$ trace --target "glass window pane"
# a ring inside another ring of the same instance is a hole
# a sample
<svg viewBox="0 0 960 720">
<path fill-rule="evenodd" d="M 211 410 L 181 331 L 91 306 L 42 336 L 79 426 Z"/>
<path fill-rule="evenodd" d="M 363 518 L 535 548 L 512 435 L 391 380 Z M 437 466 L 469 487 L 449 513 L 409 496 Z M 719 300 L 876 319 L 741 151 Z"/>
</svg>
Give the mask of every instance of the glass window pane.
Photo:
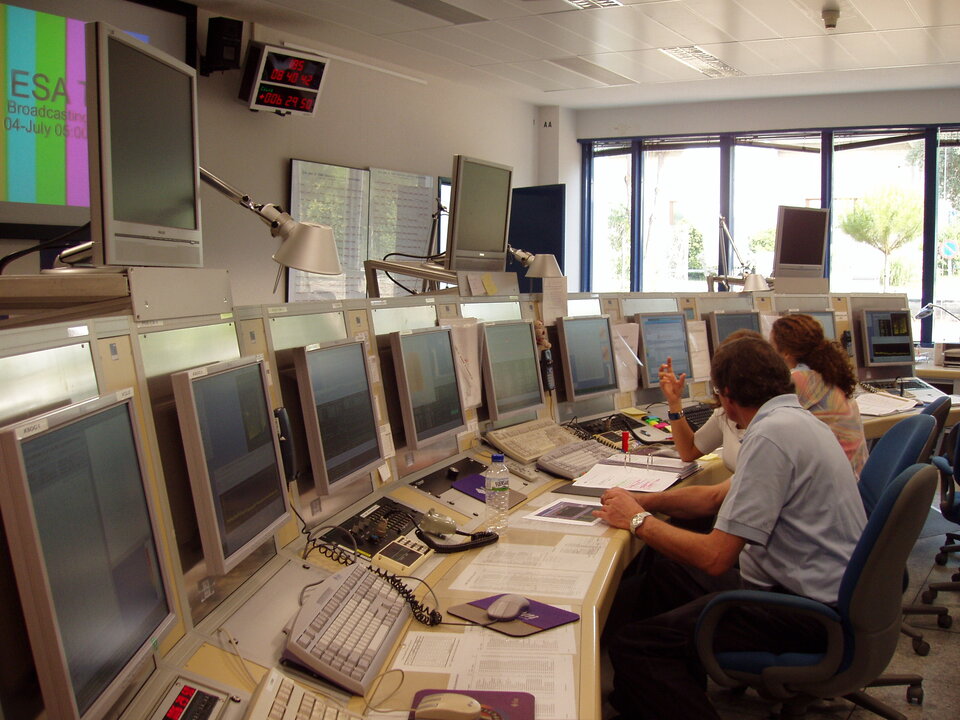
<svg viewBox="0 0 960 720">
<path fill-rule="evenodd" d="M 934 303 L 946 309 L 934 308 L 932 338 L 933 342 L 947 342 L 956 343 L 960 338 L 960 322 L 949 314 L 960 316 L 960 130 L 953 129 L 940 132 L 938 191 L 937 239 L 934 286 Z"/>
<path fill-rule="evenodd" d="M 820 135 L 802 137 L 756 138 L 743 145 L 739 140 L 734 149 L 733 215 L 732 234 L 737 250 L 748 270 L 768 277 L 772 274 L 778 205 L 821 208 L 820 189 Z M 736 275 L 742 269 L 735 266 Z"/>
<path fill-rule="evenodd" d="M 645 150 L 643 164 L 643 214 L 641 232 L 643 243 L 642 291 L 706 292 L 705 274 L 717 272 L 717 252 L 719 233 L 719 147 Z"/>
<path fill-rule="evenodd" d="M 923 139 L 905 140 L 899 132 L 867 135 L 837 134 L 835 141 L 830 287 L 832 292 L 884 292 L 907 293 L 913 304 L 918 303 L 921 293 L 923 212 Z"/>
<path fill-rule="evenodd" d="M 591 290 L 597 292 L 624 292 L 630 290 L 631 182 L 631 162 L 630 145 L 622 147 L 623 153 L 595 157 L 593 161 L 592 271 Z"/>
</svg>

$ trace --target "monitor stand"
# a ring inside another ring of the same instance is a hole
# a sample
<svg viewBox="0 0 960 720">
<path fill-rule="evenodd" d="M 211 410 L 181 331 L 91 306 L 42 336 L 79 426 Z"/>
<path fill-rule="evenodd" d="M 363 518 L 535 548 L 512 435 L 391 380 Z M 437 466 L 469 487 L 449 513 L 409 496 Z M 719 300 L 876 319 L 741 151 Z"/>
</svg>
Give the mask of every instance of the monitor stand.
<svg viewBox="0 0 960 720">
<path fill-rule="evenodd" d="M 829 280 L 825 278 L 813 277 L 800 277 L 778 276 L 772 279 L 774 289 L 777 294 L 825 294 L 829 293 Z"/>
</svg>

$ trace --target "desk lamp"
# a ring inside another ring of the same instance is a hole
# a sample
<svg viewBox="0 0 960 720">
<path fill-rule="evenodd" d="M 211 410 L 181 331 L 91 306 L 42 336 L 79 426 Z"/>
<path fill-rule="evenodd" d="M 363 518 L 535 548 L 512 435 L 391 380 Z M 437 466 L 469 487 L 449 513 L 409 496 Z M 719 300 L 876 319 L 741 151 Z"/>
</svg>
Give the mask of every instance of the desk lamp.
<svg viewBox="0 0 960 720">
<path fill-rule="evenodd" d="M 931 302 L 922 307 L 914 317 L 914 319 L 923 319 L 932 315 L 934 308 L 939 308 L 955 319 L 960 321 L 960 317 L 945 308 L 941 305 L 937 304 Z"/>
<path fill-rule="evenodd" d="M 518 262 L 527 269 L 526 277 L 533 278 L 539 278 L 562 277 L 563 273 L 560 269 L 557 261 L 555 255 L 551 254 L 543 253 L 535 255 L 529 252 L 519 249 L 514 248 L 508 244 L 507 249 Z"/>
<path fill-rule="evenodd" d="M 199 171 L 202 180 L 242 206 L 255 213 L 271 228 L 271 235 L 281 239 L 282 244 L 272 257 L 281 267 L 285 266 L 313 273 L 335 275 L 342 274 L 332 227 L 312 223 L 296 221 L 277 204 L 256 204 L 247 196 L 201 167 Z"/>
</svg>

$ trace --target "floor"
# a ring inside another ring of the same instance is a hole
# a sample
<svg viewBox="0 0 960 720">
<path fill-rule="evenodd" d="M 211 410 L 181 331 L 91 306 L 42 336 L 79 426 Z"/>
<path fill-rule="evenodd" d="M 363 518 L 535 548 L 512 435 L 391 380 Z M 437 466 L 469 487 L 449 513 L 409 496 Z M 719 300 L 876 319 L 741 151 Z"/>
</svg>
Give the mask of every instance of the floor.
<svg viewBox="0 0 960 720">
<path fill-rule="evenodd" d="M 957 720 L 960 716 L 960 592 L 940 592 L 935 600 L 935 604 L 946 606 L 955 620 L 949 630 L 939 629 L 934 616 L 915 616 L 907 619 L 910 624 L 921 630 L 931 649 L 926 657 L 914 654 L 910 638 L 902 635 L 895 655 L 887 669 L 888 673 L 916 673 L 923 676 L 924 701 L 922 705 L 908 704 L 904 687 L 871 688 L 868 692 L 903 714 L 910 720 Z M 904 596 L 905 601 L 920 602 L 919 595 L 928 582 L 950 581 L 952 574 L 960 570 L 960 554 L 952 555 L 945 566 L 936 565 L 933 559 L 945 538 L 940 533 L 946 528 L 957 529 L 933 512 L 908 562 L 911 584 Z M 770 717 L 775 707 L 751 691 L 739 696 L 712 684 L 709 695 L 723 720 L 765 720 Z M 840 698 L 811 708 L 806 715 L 812 720 L 875 720 L 877 716 Z M 605 690 L 610 687 L 609 661 L 604 667 L 603 683 Z M 604 704 L 604 719 L 616 715 L 612 708 Z"/>
</svg>

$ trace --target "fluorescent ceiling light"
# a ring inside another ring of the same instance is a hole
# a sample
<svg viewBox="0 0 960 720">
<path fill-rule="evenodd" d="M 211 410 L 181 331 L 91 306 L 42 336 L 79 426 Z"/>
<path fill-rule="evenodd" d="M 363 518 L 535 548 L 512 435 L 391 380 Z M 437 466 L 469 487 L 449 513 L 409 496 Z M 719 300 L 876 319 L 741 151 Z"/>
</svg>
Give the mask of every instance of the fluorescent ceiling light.
<svg viewBox="0 0 960 720">
<path fill-rule="evenodd" d="M 605 8 L 622 6 L 622 2 L 619 0 L 567 0 L 565 1 L 579 9 L 584 9 Z"/>
<path fill-rule="evenodd" d="M 744 73 L 720 60 L 720 59 L 696 45 L 666 48 L 660 48 L 661 52 L 683 64 L 711 78 L 720 78 L 744 76 Z"/>
</svg>

